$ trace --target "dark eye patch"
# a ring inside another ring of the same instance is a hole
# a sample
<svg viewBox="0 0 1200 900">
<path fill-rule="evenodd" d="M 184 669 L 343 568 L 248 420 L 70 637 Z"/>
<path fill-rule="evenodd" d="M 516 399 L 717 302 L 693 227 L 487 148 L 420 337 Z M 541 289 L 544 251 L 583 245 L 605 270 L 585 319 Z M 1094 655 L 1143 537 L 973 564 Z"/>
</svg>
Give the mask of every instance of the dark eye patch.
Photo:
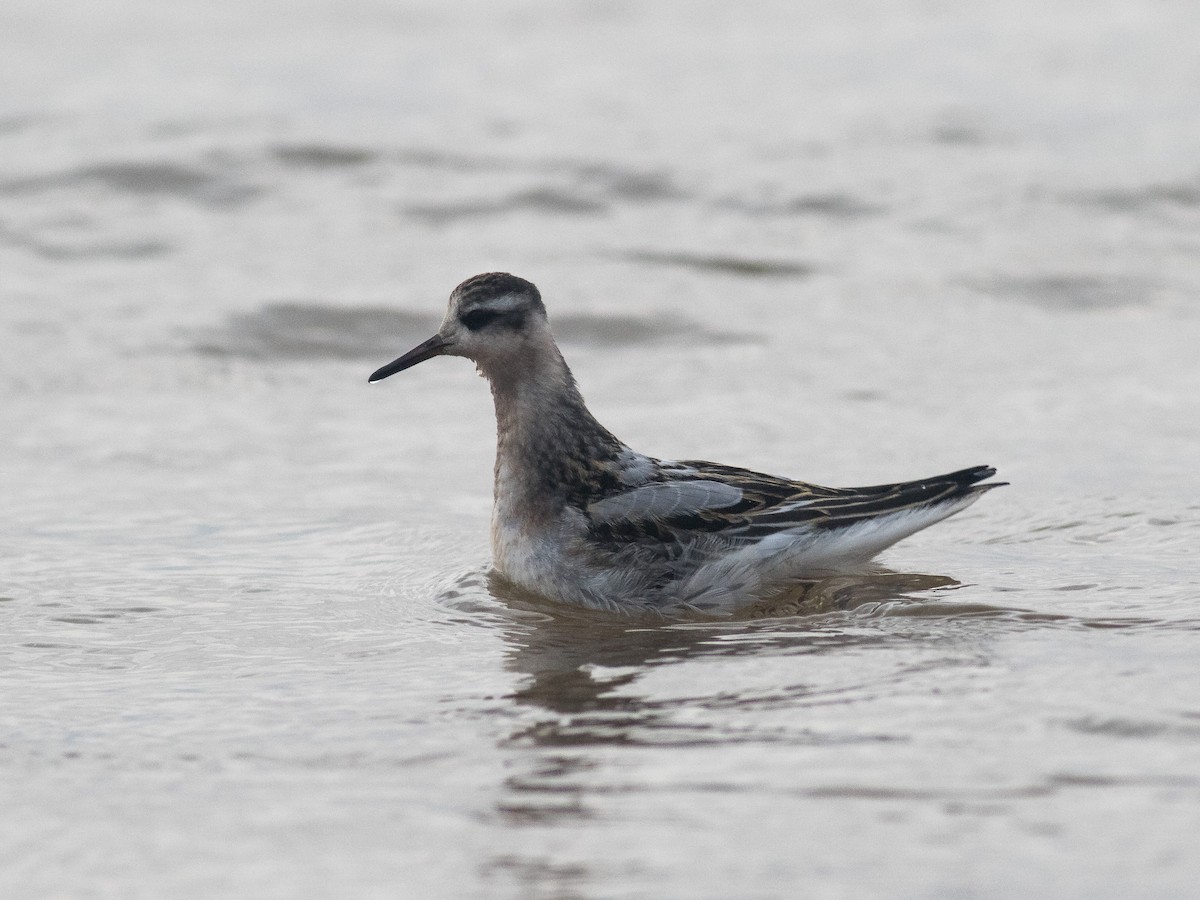
<svg viewBox="0 0 1200 900">
<path fill-rule="evenodd" d="M 497 311 L 485 309 L 475 309 L 460 316 L 460 320 L 465 327 L 472 331 L 476 331 L 484 327 L 499 318 L 502 314 Z"/>
<path fill-rule="evenodd" d="M 524 327 L 526 317 L 525 311 L 520 309 L 504 311 L 503 312 L 484 308 L 479 308 L 460 315 L 460 321 L 468 330 L 477 331 L 494 323 L 518 330 Z"/>
</svg>

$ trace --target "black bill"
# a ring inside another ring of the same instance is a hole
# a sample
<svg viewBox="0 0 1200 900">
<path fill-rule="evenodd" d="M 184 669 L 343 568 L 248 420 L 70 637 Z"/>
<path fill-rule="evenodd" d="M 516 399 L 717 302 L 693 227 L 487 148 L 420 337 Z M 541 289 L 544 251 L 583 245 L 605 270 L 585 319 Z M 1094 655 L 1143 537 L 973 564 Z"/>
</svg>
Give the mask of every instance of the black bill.
<svg viewBox="0 0 1200 900">
<path fill-rule="evenodd" d="M 381 380 L 440 354 L 445 350 L 449 343 L 439 335 L 435 335 L 393 361 L 375 371 L 368 379 L 369 383 L 375 383 Z"/>
</svg>

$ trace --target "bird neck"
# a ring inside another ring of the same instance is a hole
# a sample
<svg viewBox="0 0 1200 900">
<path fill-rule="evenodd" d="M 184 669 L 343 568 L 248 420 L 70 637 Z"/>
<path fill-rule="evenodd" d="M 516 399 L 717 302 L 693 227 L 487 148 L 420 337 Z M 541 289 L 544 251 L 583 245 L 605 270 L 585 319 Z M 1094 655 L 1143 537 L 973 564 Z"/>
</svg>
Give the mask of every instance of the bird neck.
<svg viewBox="0 0 1200 900">
<path fill-rule="evenodd" d="M 575 380 L 557 348 L 552 345 L 523 359 L 520 366 L 498 371 L 483 370 L 491 385 L 497 420 L 497 452 L 495 470 L 495 492 L 498 505 L 502 497 L 508 497 L 552 515 L 568 504 L 583 506 L 595 492 L 598 472 L 624 449 L 624 445 L 592 416 L 577 388 Z"/>
</svg>

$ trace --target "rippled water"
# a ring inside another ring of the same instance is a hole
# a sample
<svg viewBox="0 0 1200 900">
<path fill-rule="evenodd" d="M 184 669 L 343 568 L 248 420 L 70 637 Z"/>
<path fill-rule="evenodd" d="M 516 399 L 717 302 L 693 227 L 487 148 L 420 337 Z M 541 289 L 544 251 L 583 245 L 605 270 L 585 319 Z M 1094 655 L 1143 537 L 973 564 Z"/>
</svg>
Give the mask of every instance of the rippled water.
<svg viewBox="0 0 1200 900">
<path fill-rule="evenodd" d="M 7 0 L 0 17 L 0 658 L 0 893 L 6 897 L 781 897 L 1191 896 L 1200 877 L 1200 569 L 1199 154 L 1200 11 L 1192 3 L 832 4 L 299 2 L 116 3 L 71 9 Z M 487 542 L 493 433 L 489 394 L 467 364 L 441 359 L 368 389 L 366 374 L 431 333 L 455 282 L 493 268 L 536 280 L 592 410 L 631 445 L 659 456 L 714 459 L 831 484 L 878 483 L 990 462 L 1012 483 L 962 514 L 889 550 L 878 575 L 819 581 L 801 597 L 725 621 L 628 621 L 519 596 L 489 578 Z"/>
</svg>

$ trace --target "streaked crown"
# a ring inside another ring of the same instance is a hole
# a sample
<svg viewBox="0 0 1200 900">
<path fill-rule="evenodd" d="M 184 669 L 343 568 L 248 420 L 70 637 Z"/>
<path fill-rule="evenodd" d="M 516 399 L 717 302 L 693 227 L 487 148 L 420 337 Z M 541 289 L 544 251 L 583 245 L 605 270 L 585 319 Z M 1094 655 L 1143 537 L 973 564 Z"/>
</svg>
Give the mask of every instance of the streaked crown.
<svg viewBox="0 0 1200 900">
<path fill-rule="evenodd" d="M 468 330 L 474 332 L 496 326 L 522 330 L 532 315 L 546 319 L 546 311 L 537 287 L 529 281 L 507 273 L 484 273 L 468 279 L 456 287 L 451 295 L 451 305 L 459 322 Z"/>
</svg>

